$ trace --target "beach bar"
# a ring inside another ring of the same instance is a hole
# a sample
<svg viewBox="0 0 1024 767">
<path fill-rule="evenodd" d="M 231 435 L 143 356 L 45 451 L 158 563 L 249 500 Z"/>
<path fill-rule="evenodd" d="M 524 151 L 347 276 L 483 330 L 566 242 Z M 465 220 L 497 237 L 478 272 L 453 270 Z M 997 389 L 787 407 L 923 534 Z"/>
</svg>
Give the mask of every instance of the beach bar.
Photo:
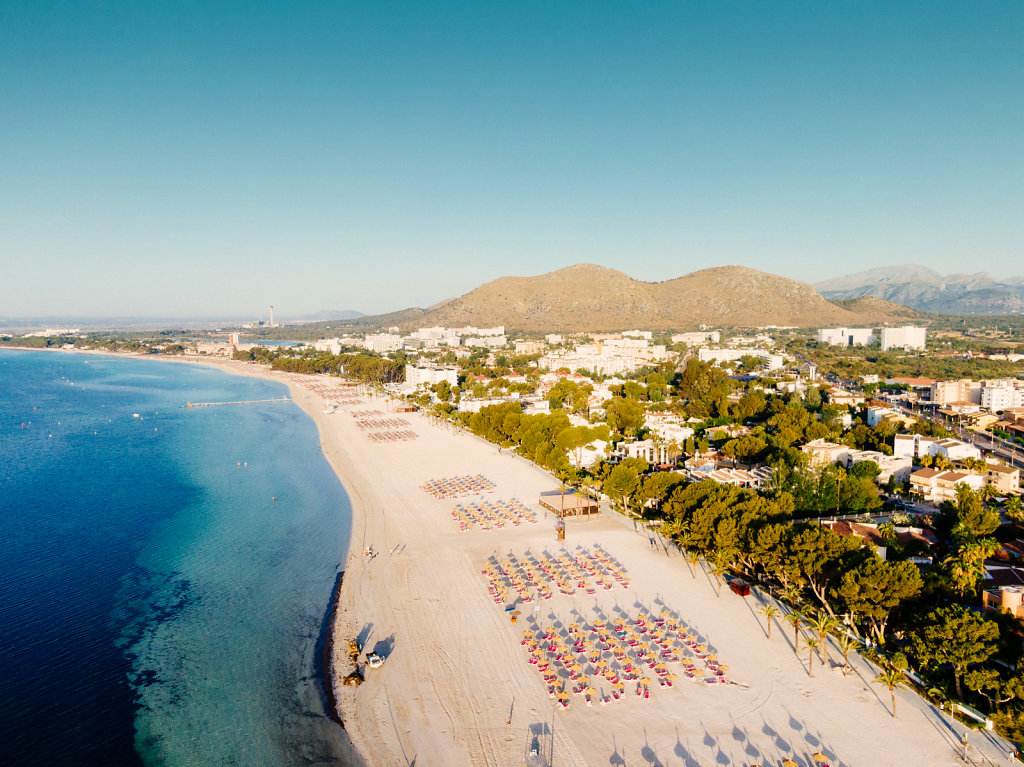
<svg viewBox="0 0 1024 767">
<path fill-rule="evenodd" d="M 543 495 L 537 500 L 541 507 L 560 517 L 577 516 L 584 516 L 599 513 L 599 505 L 597 501 L 591 498 L 574 494 L 563 494 L 557 492 Z"/>
</svg>

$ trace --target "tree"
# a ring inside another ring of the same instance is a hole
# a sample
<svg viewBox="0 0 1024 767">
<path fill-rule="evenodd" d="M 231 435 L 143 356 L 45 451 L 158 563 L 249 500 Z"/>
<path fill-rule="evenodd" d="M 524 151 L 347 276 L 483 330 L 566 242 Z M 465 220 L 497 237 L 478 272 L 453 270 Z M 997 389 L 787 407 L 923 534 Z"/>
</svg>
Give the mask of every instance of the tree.
<svg viewBox="0 0 1024 767">
<path fill-rule="evenodd" d="M 801 576 L 830 615 L 835 615 L 830 602 L 830 589 L 842 571 L 844 562 L 862 546 L 859 540 L 851 536 L 845 537 L 814 524 L 807 524 L 795 529 L 787 544 L 787 552 L 798 568 Z"/>
<path fill-rule="evenodd" d="M 758 612 L 766 618 L 767 630 L 767 635 L 769 640 L 771 639 L 772 627 L 773 621 L 777 621 L 779 617 L 782 613 L 775 605 L 769 602 L 759 608 Z"/>
<path fill-rule="evenodd" d="M 884 643 L 885 629 L 892 610 L 903 602 L 914 597 L 921 591 L 923 584 L 918 568 L 910 562 L 886 562 L 875 556 L 871 556 L 853 568 L 843 573 L 836 593 L 853 618 L 862 617 L 869 622 L 869 630 L 879 644 Z"/>
<path fill-rule="evenodd" d="M 896 719 L 895 702 L 895 688 L 906 685 L 906 679 L 902 671 L 890 666 L 876 676 L 873 681 L 878 684 L 888 687 L 891 695 L 892 715 Z"/>
<path fill-rule="evenodd" d="M 605 403 L 606 423 L 614 430 L 625 435 L 632 435 L 644 425 L 645 414 L 643 405 L 636 400 L 618 397 L 614 397 Z"/>
<path fill-rule="evenodd" d="M 962 677 L 970 666 L 985 662 L 996 652 L 999 630 L 995 622 L 985 618 L 960 604 L 936 609 L 927 615 L 922 626 L 911 637 L 912 650 L 921 668 L 935 669 L 948 664 L 952 669 L 958 698 L 963 698 Z"/>
<path fill-rule="evenodd" d="M 822 657 L 822 662 L 827 668 L 829 664 L 828 645 L 828 635 L 839 625 L 839 621 L 835 618 L 822 611 L 818 611 L 816 615 L 810 622 L 812 628 L 818 635 Z"/>
<path fill-rule="evenodd" d="M 785 620 L 790 623 L 794 630 L 794 649 L 798 652 L 800 648 L 800 629 L 804 621 L 804 614 L 799 610 L 795 609 L 784 616 Z"/>
<path fill-rule="evenodd" d="M 1017 495 L 1013 495 L 1007 499 L 1004 506 L 1004 510 L 1008 518 L 1018 523 L 1024 520 L 1024 504 L 1022 504 L 1021 497 Z"/>
<path fill-rule="evenodd" d="M 805 643 L 808 649 L 808 675 L 813 677 L 813 659 L 815 650 L 819 650 L 821 643 L 817 637 L 811 637 L 805 639 Z"/>
<path fill-rule="evenodd" d="M 984 505 L 980 494 L 964 484 L 957 484 L 956 489 L 957 502 L 944 504 L 942 513 L 951 521 L 952 535 L 957 542 L 972 541 L 990 535 L 999 527 L 1000 522 L 998 512 Z"/>
<path fill-rule="evenodd" d="M 626 458 L 613 468 L 604 482 L 604 492 L 611 497 L 621 499 L 625 510 L 629 513 L 629 500 L 641 487 L 641 475 L 648 470 L 649 466 L 646 461 L 636 458 Z"/>
<path fill-rule="evenodd" d="M 964 677 L 964 683 L 970 689 L 978 692 L 985 697 L 988 705 L 989 712 L 998 711 L 1000 704 L 1024 696 L 1024 681 L 1020 675 L 1007 679 L 998 673 L 994 668 L 984 667 L 967 672 Z"/>
<path fill-rule="evenodd" d="M 985 576 L 985 560 L 995 554 L 1000 549 L 1000 545 L 996 539 L 989 538 L 962 544 L 955 553 L 946 558 L 943 563 L 947 573 L 955 588 L 962 596 L 972 592 L 976 589 L 978 581 Z"/>
<path fill-rule="evenodd" d="M 844 631 L 838 634 L 836 638 L 836 643 L 843 657 L 843 674 L 846 675 L 850 669 L 850 664 L 848 659 L 848 655 L 850 651 L 854 650 L 858 647 L 859 643 L 856 639 Z"/>
<path fill-rule="evenodd" d="M 720 599 L 721 593 L 722 578 L 730 569 L 732 562 L 732 557 L 729 551 L 725 549 L 719 549 L 714 552 L 708 561 L 715 576 L 717 584 L 717 594 Z"/>
</svg>

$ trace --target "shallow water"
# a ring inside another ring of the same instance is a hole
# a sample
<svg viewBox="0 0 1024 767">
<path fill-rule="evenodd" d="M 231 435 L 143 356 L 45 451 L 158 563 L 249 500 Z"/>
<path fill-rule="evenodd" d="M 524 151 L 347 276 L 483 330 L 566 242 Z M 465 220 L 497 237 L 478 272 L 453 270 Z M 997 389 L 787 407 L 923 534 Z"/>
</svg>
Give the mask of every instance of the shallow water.
<svg viewBox="0 0 1024 767">
<path fill-rule="evenodd" d="M 350 510 L 344 491 L 320 452 L 314 422 L 289 401 L 187 410 L 185 401 L 235 401 L 286 396 L 282 385 L 186 364 L 49 353 L 0 351 L 0 635 L 5 693 L 0 700 L 0 763 L 31 764 L 289 765 L 343 763 L 347 742 L 341 728 L 327 717 L 319 665 L 325 615 L 349 539 Z"/>
</svg>

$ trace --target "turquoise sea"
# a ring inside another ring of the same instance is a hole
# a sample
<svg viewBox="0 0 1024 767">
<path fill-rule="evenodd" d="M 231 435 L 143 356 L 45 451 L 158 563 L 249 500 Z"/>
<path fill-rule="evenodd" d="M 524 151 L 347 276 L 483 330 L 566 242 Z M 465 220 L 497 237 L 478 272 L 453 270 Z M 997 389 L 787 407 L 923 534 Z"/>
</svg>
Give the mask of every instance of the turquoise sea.
<svg viewBox="0 0 1024 767">
<path fill-rule="evenodd" d="M 352 763 L 346 733 L 330 716 L 322 664 L 328 609 L 349 541 L 350 509 L 344 490 L 320 452 L 314 422 L 290 401 L 187 409 L 184 403 L 259 400 L 287 396 L 281 384 L 231 375 L 193 364 L 59 353 L 0 350 L 0 723 L 0 765 L 311 765 Z"/>
</svg>

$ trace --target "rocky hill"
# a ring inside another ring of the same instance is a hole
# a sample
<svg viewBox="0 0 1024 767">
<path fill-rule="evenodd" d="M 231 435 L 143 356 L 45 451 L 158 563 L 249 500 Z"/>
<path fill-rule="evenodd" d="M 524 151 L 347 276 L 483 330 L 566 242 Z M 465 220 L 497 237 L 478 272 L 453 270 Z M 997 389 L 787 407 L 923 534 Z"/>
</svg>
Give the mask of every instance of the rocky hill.
<svg viewBox="0 0 1024 767">
<path fill-rule="evenodd" d="M 669 281 L 653 283 L 639 281 L 622 272 L 592 264 L 579 264 L 542 275 L 530 277 L 502 277 L 430 310 L 417 319 L 417 325 L 482 326 L 502 325 L 517 330 L 611 331 L 633 327 L 655 330 L 685 329 L 700 326 L 754 326 L 777 325 L 809 326 L 874 323 L 902 319 L 889 308 L 871 307 L 865 312 L 851 311 L 827 301 L 809 285 L 741 266 L 718 267 L 695 272 Z"/>
<path fill-rule="evenodd" d="M 949 314 L 1024 314 L 1024 282 L 1020 277 L 998 282 L 985 273 L 944 275 L 926 267 L 912 264 L 878 268 L 818 283 L 814 287 L 828 299 L 846 299 L 864 296 L 873 296 L 924 311 Z"/>
</svg>

